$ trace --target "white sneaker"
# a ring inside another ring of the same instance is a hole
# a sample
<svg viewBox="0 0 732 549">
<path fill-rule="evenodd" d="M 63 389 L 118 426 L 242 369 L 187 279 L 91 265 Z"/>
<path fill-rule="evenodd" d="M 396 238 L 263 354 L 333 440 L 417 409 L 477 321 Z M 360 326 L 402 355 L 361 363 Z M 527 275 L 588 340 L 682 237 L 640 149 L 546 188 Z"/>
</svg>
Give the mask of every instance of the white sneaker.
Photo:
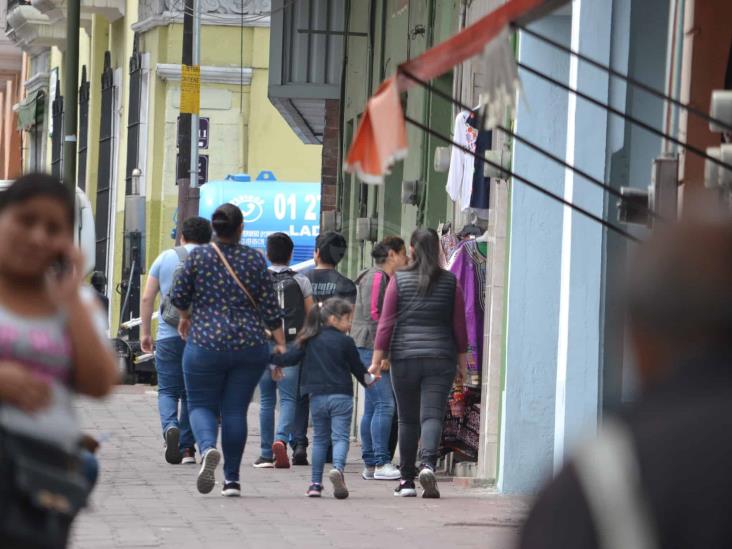
<svg viewBox="0 0 732 549">
<path fill-rule="evenodd" d="M 401 478 L 400 470 L 391 463 L 387 463 L 376 467 L 374 473 L 373 478 L 377 480 L 397 480 Z"/>
<path fill-rule="evenodd" d="M 202 463 L 197 480 L 197 488 L 200 493 L 205 494 L 209 493 L 213 490 L 215 483 L 215 471 L 221 459 L 221 454 L 217 449 L 213 448 L 205 452 L 202 459 Z"/>
<path fill-rule="evenodd" d="M 367 466 L 363 468 L 362 475 L 361 475 L 364 480 L 374 480 L 374 475 L 375 469 L 376 468 Z"/>
</svg>

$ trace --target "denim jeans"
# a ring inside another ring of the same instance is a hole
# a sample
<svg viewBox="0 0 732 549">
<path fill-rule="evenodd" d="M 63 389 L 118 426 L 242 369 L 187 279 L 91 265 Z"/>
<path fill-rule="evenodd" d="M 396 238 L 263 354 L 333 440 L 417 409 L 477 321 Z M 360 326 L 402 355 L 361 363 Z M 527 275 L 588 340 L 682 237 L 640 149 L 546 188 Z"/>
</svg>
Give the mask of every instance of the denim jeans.
<svg viewBox="0 0 732 549">
<path fill-rule="evenodd" d="M 273 458 L 272 445 L 275 440 L 282 441 L 288 444 L 294 429 L 300 366 L 283 368 L 284 378 L 277 382 L 272 379 L 270 368 L 266 368 L 259 384 L 260 392 L 260 418 L 261 456 L 269 459 Z M 279 417 L 275 433 L 275 410 L 278 389 L 280 404 Z"/>
<path fill-rule="evenodd" d="M 195 440 L 190 425 L 182 365 L 185 342 L 180 336 L 158 340 L 156 346 L 155 357 L 158 385 L 158 405 L 163 434 L 171 427 L 176 427 L 180 429 L 180 439 L 179 446 L 181 450 L 194 447 Z"/>
<path fill-rule="evenodd" d="M 371 467 L 383 465 L 391 461 L 390 444 L 390 438 L 395 407 L 395 401 L 389 372 L 383 372 L 381 380 L 365 390 L 364 412 L 360 426 L 360 431 L 362 446 L 362 457 L 366 466 Z M 367 365 L 371 364 L 373 350 L 359 347 L 359 354 L 363 363 Z"/>
<path fill-rule="evenodd" d="M 430 466 L 434 469 L 439 455 L 439 448 L 445 411 L 449 394 L 455 377 L 457 368 L 455 360 L 436 358 L 422 358 L 418 359 L 396 360 L 392 362 L 391 376 L 399 413 L 399 445 L 402 479 L 413 480 L 416 475 L 415 465 L 418 445 L 421 446 L 420 456 L 422 464 Z"/>
<path fill-rule="evenodd" d="M 307 435 L 310 411 L 309 396 L 307 395 L 299 395 L 297 399 L 294 424 L 294 429 L 291 442 L 293 447 L 299 445 L 308 446 L 308 440 Z"/>
<path fill-rule="evenodd" d="M 335 394 L 331 395 L 310 395 L 310 408 L 313 422 L 312 483 L 322 483 L 323 472 L 330 442 L 333 447 L 333 467 L 344 472 L 349 446 L 349 432 L 353 411 L 353 397 L 348 395 Z"/>
<path fill-rule="evenodd" d="M 192 343 L 188 343 L 184 352 L 183 365 L 191 424 L 201 454 L 216 446 L 218 431 L 218 417 L 221 416 L 221 432 L 225 480 L 238 482 L 240 465 L 247 437 L 247 411 L 255 390 L 269 361 L 269 350 L 266 344 L 241 350 L 215 351 L 205 349 Z"/>
</svg>

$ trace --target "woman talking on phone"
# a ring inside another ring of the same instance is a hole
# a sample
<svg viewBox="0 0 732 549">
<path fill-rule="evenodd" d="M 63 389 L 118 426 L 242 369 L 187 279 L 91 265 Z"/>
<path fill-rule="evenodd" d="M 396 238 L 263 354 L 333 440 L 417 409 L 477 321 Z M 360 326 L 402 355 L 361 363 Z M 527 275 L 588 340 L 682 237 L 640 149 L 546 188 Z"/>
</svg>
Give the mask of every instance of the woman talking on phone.
<svg viewBox="0 0 732 549">
<path fill-rule="evenodd" d="M 73 240 L 75 205 L 73 193 L 56 178 L 42 174 L 29 174 L 20 178 L 0 195 L 0 352 L 0 537 L 8 547 L 64 547 L 71 522 L 88 495 L 88 487 L 80 480 L 79 447 L 82 435 L 73 407 L 74 395 L 81 394 L 99 398 L 107 394 L 118 378 L 117 364 L 106 342 L 105 328 L 106 320 L 92 292 L 83 288 L 83 259 Z"/>
<path fill-rule="evenodd" d="M 183 368 L 190 422 L 203 460 L 196 484 L 198 491 L 205 494 L 213 490 L 215 483 L 214 473 L 222 456 L 217 449 L 218 419 L 220 414 L 225 475 L 222 495 L 229 497 L 241 496 L 239 472 L 247 435 L 247 410 L 254 392 L 269 361 L 269 348 L 264 325 L 270 330 L 278 353 L 286 352 L 285 339 L 281 321 L 282 314 L 264 257 L 257 251 L 240 243 L 243 227 L 243 214 L 237 206 L 224 203 L 212 215 L 212 224 L 216 237 L 215 242 L 192 250 L 173 288 L 172 302 L 181 312 L 178 332 L 187 342 L 183 357 Z"/>
</svg>

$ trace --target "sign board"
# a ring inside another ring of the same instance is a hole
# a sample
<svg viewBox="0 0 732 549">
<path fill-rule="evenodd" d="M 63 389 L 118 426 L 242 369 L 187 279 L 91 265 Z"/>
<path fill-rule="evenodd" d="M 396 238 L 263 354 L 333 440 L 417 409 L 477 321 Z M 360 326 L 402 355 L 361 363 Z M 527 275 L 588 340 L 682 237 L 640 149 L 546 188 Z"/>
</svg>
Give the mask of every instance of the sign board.
<svg viewBox="0 0 732 549">
<path fill-rule="evenodd" d="M 212 181 L 201 187 L 200 193 L 199 214 L 210 219 L 217 207 L 225 203 L 232 203 L 241 209 L 244 217 L 244 230 L 241 243 L 265 252 L 267 235 L 277 232 L 287 233 L 293 240 L 295 245 L 293 264 L 313 258 L 315 239 L 319 233 L 321 189 L 320 183 L 278 182 L 253 181 L 245 182 L 230 180 L 226 181 Z"/>
<path fill-rule="evenodd" d="M 209 141 L 209 135 L 210 119 L 207 117 L 201 117 L 199 120 L 198 145 L 200 149 L 208 149 Z M 180 121 L 180 115 L 177 119 L 176 133 L 177 137 L 177 145 L 179 149 L 181 146 Z"/>
<path fill-rule="evenodd" d="M 199 185 L 205 184 L 208 180 L 209 159 L 208 155 L 198 155 L 198 175 Z M 178 168 L 180 164 L 180 155 L 178 154 L 176 158 L 176 181 L 180 179 L 181 175 Z"/>
<path fill-rule="evenodd" d="M 180 113 L 199 114 L 200 108 L 200 66 L 195 66 L 181 65 L 180 103 Z"/>
</svg>

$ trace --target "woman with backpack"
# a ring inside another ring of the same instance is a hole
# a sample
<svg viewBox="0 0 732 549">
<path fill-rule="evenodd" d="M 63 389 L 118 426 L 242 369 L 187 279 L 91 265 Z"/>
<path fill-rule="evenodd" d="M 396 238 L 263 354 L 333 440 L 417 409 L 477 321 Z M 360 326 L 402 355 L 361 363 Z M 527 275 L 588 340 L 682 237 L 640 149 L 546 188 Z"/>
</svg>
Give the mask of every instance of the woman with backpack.
<svg viewBox="0 0 732 549">
<path fill-rule="evenodd" d="M 394 272 L 407 264 L 405 241 L 395 236 L 389 236 L 374 246 L 371 254 L 375 263 L 373 267 L 360 274 L 356 281 L 358 291 L 351 334 L 359 349 L 359 353 L 363 362 L 370 365 L 372 361 L 374 340 L 383 305 L 384 296 L 387 285 Z M 364 413 L 360 425 L 362 448 L 362 456 L 365 466 L 361 476 L 367 480 L 394 480 L 400 478 L 400 471 L 391 463 L 390 438 L 395 408 L 395 403 L 389 371 L 382 370 L 382 381 L 365 391 Z"/>
<path fill-rule="evenodd" d="M 215 484 L 215 471 L 222 456 L 217 449 L 218 421 L 220 416 L 224 471 L 223 496 L 241 496 L 239 472 L 247 435 L 247 410 L 254 392 L 269 361 L 270 352 L 265 328 L 271 330 L 276 352 L 286 352 L 285 339 L 281 323 L 282 315 L 271 278 L 262 255 L 254 249 L 240 244 L 243 227 L 243 215 L 238 207 L 228 203 L 219 207 L 212 216 L 212 226 L 217 238 L 212 244 L 192 250 L 173 288 L 172 303 L 180 310 L 179 334 L 187 342 L 183 357 L 183 368 L 191 426 L 202 457 L 202 462 L 197 481 L 198 492 L 205 494 L 212 491 Z"/>
<path fill-rule="evenodd" d="M 399 417 L 399 440 L 401 481 L 395 492 L 396 496 L 416 497 L 414 480 L 417 475 L 415 466 L 418 444 L 421 448 L 419 480 L 425 498 L 440 498 L 434 471 L 439 454 L 439 446 L 446 404 L 453 382 L 463 383 L 467 365 L 467 339 L 463 295 L 454 275 L 440 267 L 439 255 L 440 246 L 438 234 L 432 229 L 416 229 L 410 239 L 411 264 L 405 269 L 396 272 L 387 288 L 374 346 L 374 353 L 370 372 L 378 374 L 384 356 L 389 353 L 391 360 L 391 378 L 395 393 Z"/>
</svg>

